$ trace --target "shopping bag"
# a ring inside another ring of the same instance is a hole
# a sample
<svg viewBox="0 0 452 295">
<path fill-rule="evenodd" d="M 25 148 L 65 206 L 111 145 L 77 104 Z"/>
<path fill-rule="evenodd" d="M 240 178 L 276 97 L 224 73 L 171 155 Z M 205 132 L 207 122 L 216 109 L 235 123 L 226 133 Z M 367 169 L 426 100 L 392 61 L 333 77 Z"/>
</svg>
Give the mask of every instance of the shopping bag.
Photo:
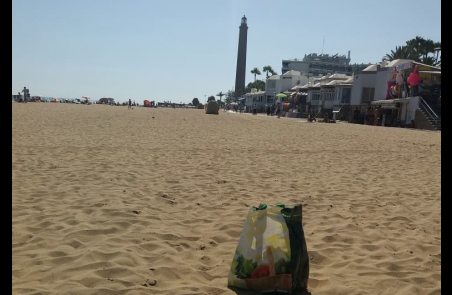
<svg viewBox="0 0 452 295">
<path fill-rule="evenodd" d="M 262 204 L 258 208 L 252 207 L 248 213 L 230 269 L 228 277 L 228 286 L 256 291 L 265 292 L 279 291 L 288 293 L 306 290 L 309 276 L 309 262 L 306 242 L 302 225 L 302 205 L 291 206 L 279 205 L 271 207 Z"/>
</svg>

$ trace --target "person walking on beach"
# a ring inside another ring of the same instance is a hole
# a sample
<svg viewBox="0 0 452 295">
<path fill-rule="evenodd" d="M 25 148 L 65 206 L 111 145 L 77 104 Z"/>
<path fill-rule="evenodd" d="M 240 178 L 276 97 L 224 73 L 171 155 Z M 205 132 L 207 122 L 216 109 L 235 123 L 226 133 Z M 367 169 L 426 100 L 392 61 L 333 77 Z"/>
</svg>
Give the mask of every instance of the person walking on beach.
<svg viewBox="0 0 452 295">
<path fill-rule="evenodd" d="M 129 99 L 128 104 L 128 109 L 131 109 L 132 103 L 131 99 Z"/>
</svg>

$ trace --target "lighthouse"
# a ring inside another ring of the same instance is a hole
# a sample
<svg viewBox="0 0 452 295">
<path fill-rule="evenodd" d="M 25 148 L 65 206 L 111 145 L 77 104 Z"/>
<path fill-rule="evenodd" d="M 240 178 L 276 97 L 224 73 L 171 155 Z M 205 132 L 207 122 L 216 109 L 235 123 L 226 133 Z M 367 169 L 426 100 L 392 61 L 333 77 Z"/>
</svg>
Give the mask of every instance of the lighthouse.
<svg viewBox="0 0 452 295">
<path fill-rule="evenodd" d="M 248 28 L 247 23 L 247 19 L 244 15 L 241 20 L 241 24 L 239 28 L 239 41 L 238 45 L 237 66 L 236 70 L 235 93 L 236 97 L 242 96 L 245 92 L 245 87 L 246 65 L 247 43 L 247 34 Z"/>
</svg>

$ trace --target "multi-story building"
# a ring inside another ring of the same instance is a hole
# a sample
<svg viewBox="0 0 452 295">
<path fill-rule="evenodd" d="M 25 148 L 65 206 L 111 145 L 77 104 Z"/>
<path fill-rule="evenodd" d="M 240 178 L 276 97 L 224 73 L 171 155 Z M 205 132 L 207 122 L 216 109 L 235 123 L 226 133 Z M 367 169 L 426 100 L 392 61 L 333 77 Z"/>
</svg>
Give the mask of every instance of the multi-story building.
<svg viewBox="0 0 452 295">
<path fill-rule="evenodd" d="M 282 73 L 293 70 L 294 71 L 298 71 L 307 75 L 315 77 L 334 74 L 335 73 L 350 75 L 357 72 L 361 71 L 371 64 L 350 64 L 350 50 L 348 56 L 335 54 L 331 56 L 328 54 L 319 54 L 314 53 L 307 55 L 306 54 L 302 60 L 295 59 L 291 60 L 282 60 Z"/>
</svg>

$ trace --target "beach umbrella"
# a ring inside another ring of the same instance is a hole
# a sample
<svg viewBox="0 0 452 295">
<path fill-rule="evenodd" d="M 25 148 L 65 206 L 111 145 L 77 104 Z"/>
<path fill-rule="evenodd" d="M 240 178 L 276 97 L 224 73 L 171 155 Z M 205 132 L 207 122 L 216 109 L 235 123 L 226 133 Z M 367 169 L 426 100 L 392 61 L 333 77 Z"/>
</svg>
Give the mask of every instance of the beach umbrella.
<svg viewBox="0 0 452 295">
<path fill-rule="evenodd" d="M 286 94 L 280 93 L 276 95 L 276 97 L 281 98 L 285 98 L 288 96 Z"/>
</svg>

